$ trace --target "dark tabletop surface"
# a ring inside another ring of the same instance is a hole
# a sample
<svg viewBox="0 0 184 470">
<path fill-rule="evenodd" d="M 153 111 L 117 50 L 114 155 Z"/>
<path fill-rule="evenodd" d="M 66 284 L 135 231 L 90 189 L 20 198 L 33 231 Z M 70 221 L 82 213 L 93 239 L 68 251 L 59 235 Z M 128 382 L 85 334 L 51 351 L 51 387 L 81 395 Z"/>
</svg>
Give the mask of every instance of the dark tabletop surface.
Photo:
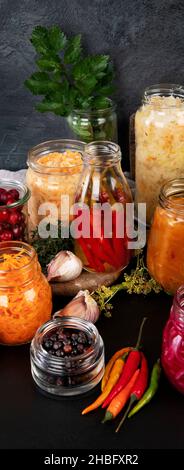
<svg viewBox="0 0 184 470">
<path fill-rule="evenodd" d="M 100 424 L 104 414 L 101 409 L 85 416 L 81 416 L 81 410 L 99 395 L 100 386 L 97 387 L 86 396 L 56 400 L 45 397 L 35 388 L 30 372 L 29 345 L 14 348 L 2 346 L 0 348 L 0 392 L 1 414 L 1 430 L 0 449 L 7 449 L 137 449 L 180 449 L 184 447 L 184 434 L 183 427 L 184 405 L 183 396 L 172 388 L 163 374 L 157 394 L 152 402 L 133 418 L 125 423 L 119 434 L 115 434 L 115 423 Z M 106 361 L 117 350 L 126 345 L 134 345 L 142 317 L 146 315 L 148 319 L 144 327 L 143 340 L 144 350 L 148 358 L 150 369 L 160 353 L 162 330 L 168 316 L 172 298 L 164 294 L 144 296 L 128 295 L 124 293 L 117 296 L 114 300 L 113 314 L 111 320 L 102 316 L 98 322 L 97 326 L 104 340 L 105 345 Z M 61 304 L 61 300 L 55 299 L 55 309 Z"/>
</svg>

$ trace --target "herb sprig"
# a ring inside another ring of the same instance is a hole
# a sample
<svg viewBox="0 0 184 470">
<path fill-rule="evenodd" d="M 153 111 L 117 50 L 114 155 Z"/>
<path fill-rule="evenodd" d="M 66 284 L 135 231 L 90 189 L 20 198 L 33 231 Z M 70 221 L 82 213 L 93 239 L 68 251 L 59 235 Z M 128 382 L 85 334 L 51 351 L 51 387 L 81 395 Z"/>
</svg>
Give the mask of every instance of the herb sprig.
<svg viewBox="0 0 184 470">
<path fill-rule="evenodd" d="M 61 224 L 59 224 L 58 229 L 58 237 L 54 238 L 50 236 L 47 238 L 40 238 L 38 233 L 38 229 L 35 230 L 32 234 L 32 239 L 31 243 L 32 245 L 35 249 L 37 253 L 39 262 L 42 268 L 43 273 L 47 275 L 47 266 L 50 262 L 57 254 L 59 251 L 66 250 L 73 251 L 73 241 L 71 237 L 69 238 L 62 238 L 61 235 Z M 50 224 L 45 228 L 48 230 L 50 229 Z"/>
<path fill-rule="evenodd" d="M 32 74 L 30 78 L 25 81 L 25 86 L 35 95 L 44 95 L 43 100 L 36 105 L 36 109 L 41 112 L 51 112 L 61 116 L 68 116 L 75 109 L 86 110 L 103 109 L 109 107 L 109 96 L 114 91 L 113 82 L 114 75 L 113 68 L 108 55 L 102 55 L 84 56 L 80 34 L 72 37 L 68 38 L 58 26 L 53 26 L 49 28 L 38 26 L 32 31 L 31 42 L 38 55 L 36 62 L 39 70 Z"/>
<path fill-rule="evenodd" d="M 108 317 L 111 317 L 111 312 L 113 308 L 111 301 L 114 296 L 119 292 L 124 289 L 129 294 L 142 294 L 146 295 L 152 293 L 150 292 L 158 293 L 162 291 L 161 286 L 150 276 L 148 271 L 144 263 L 144 258 L 141 252 L 137 256 L 137 260 L 135 269 L 131 270 L 130 274 L 124 273 L 124 280 L 119 284 L 108 287 L 103 286 L 98 289 L 92 293 L 93 298 L 95 299 L 98 304 L 101 313 Z"/>
</svg>

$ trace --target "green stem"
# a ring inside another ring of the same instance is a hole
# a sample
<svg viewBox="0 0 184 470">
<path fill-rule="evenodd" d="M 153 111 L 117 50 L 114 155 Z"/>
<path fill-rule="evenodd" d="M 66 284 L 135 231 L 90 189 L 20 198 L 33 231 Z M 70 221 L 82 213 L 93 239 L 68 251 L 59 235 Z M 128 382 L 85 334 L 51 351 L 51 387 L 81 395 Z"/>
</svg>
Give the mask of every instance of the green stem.
<svg viewBox="0 0 184 470">
<path fill-rule="evenodd" d="M 137 351 L 140 347 L 140 343 L 142 335 L 142 332 L 144 324 L 147 319 L 147 317 L 144 317 L 141 324 L 138 337 L 135 349 L 137 349 Z"/>
<path fill-rule="evenodd" d="M 137 401 L 136 396 L 132 394 L 132 397 L 131 395 L 128 407 L 121 420 L 115 431 L 116 433 L 119 432 L 120 429 L 125 420 L 128 415 L 131 408 L 134 402 Z"/>
</svg>

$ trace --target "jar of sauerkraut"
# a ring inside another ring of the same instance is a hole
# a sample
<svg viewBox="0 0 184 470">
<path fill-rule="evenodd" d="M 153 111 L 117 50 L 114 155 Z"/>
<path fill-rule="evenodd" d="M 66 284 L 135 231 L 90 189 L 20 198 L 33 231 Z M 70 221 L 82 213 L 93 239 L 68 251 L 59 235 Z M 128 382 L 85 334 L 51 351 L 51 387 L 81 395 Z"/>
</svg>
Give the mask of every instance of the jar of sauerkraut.
<svg viewBox="0 0 184 470">
<path fill-rule="evenodd" d="M 37 229 L 41 221 L 48 216 L 53 223 L 57 224 L 59 221 L 67 223 L 70 217 L 69 213 L 74 197 L 79 178 L 82 168 L 82 160 L 81 156 L 84 146 L 83 142 L 72 140 L 53 140 L 42 143 L 32 148 L 28 154 L 28 167 L 26 179 L 28 186 L 31 192 L 31 197 L 29 201 L 28 208 L 29 219 L 28 223 L 29 233 L 30 234 Z"/>
<path fill-rule="evenodd" d="M 146 202 L 147 216 L 147 223 L 150 223 L 156 206 L 160 190 L 163 184 L 167 181 L 172 178 L 184 177 L 184 88 L 179 85 L 155 85 L 146 89 L 143 98 L 142 106 L 138 109 L 135 115 L 135 140 L 136 148 L 135 152 L 136 162 L 136 202 Z"/>
<path fill-rule="evenodd" d="M 44 323 L 50 319 L 52 310 L 52 298 L 50 285 L 42 273 L 35 249 L 26 243 L 19 241 L 11 241 L 0 243 L 0 343 L 8 345 L 17 345 L 30 342 L 35 334 L 36 330 Z"/>
</svg>

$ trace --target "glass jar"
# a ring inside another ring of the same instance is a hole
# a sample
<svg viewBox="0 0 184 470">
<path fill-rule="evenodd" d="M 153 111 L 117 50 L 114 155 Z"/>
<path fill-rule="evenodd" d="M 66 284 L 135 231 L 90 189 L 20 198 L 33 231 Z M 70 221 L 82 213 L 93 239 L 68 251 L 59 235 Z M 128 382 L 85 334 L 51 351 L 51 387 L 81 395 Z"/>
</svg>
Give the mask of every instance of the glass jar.
<svg viewBox="0 0 184 470">
<path fill-rule="evenodd" d="M 102 109 L 93 110 L 89 111 L 75 110 L 68 116 L 67 120 L 70 128 L 71 128 L 75 138 L 79 138 L 83 141 L 87 143 L 98 140 L 106 140 L 116 142 L 118 141 L 117 122 L 116 108 L 114 103 L 109 99 L 109 107 Z"/>
<path fill-rule="evenodd" d="M 30 192 L 27 186 L 17 181 L 5 179 L 0 179 L 0 241 L 22 240 L 26 240 L 27 236 L 27 221 L 28 217 L 27 210 L 27 204 L 30 197 Z"/>
<path fill-rule="evenodd" d="M 165 184 L 161 190 L 159 197 L 159 202 L 154 214 L 153 221 L 148 239 L 147 258 L 147 266 L 150 273 L 163 288 L 169 293 L 174 294 L 179 286 L 184 284 L 184 209 L 184 178 L 172 180 Z"/>
<path fill-rule="evenodd" d="M 163 335 L 162 350 L 161 360 L 163 368 L 168 378 L 175 388 L 179 391 L 184 394 L 184 286 L 180 286 L 178 290 L 175 295 L 169 318 L 164 329 Z"/>
<path fill-rule="evenodd" d="M 69 213 L 70 207 L 73 202 L 73 199 L 82 167 L 82 161 L 81 154 L 84 148 L 84 144 L 80 141 L 64 140 L 54 140 L 42 143 L 36 146 L 29 151 L 28 158 L 28 168 L 26 178 L 28 187 L 31 191 L 31 197 L 28 204 L 29 218 L 29 233 L 36 230 L 40 222 L 48 215 L 50 216 L 51 211 L 54 204 L 54 211 L 51 217 L 53 223 L 60 221 L 68 223 Z M 39 210 L 43 203 L 48 204 L 48 209 L 43 212 Z"/>
<path fill-rule="evenodd" d="M 0 344 L 15 345 L 26 343 L 31 341 L 37 329 L 41 324 L 50 319 L 52 307 L 51 292 L 50 286 L 41 271 L 35 250 L 28 244 L 18 241 L 11 241 L 0 243 Z M 5 269 L 4 262 L 9 265 Z"/>
<path fill-rule="evenodd" d="M 146 202 L 147 206 L 147 223 L 150 224 L 157 202 L 160 190 L 164 183 L 173 178 L 184 177 L 184 88 L 179 85 L 169 85 L 155 85 L 146 89 L 143 98 L 142 106 L 138 110 L 135 115 L 135 138 L 136 148 L 135 152 L 136 168 L 136 202 Z"/>
<path fill-rule="evenodd" d="M 33 379 L 40 389 L 52 395 L 59 396 L 67 396 L 78 395 L 88 391 L 95 387 L 101 380 L 104 372 L 104 348 L 103 341 L 96 327 L 90 322 L 76 317 L 64 317 L 62 318 L 56 318 L 42 325 L 37 332 L 31 344 L 31 368 Z M 67 328 L 68 330 L 84 332 L 90 340 L 91 345 L 88 350 L 77 356 L 56 357 L 55 355 L 51 355 L 43 346 L 43 342 L 44 338 L 54 334 L 57 329 L 63 330 Z"/>
<path fill-rule="evenodd" d="M 120 147 L 114 143 L 103 141 L 89 143 L 86 145 L 83 157 L 84 164 L 75 199 L 76 205 L 75 216 L 83 218 L 82 230 L 81 232 L 77 222 L 77 229 L 74 234 L 76 249 L 76 254 L 81 258 L 84 268 L 89 271 L 106 273 L 119 271 L 128 265 L 132 253 L 128 246 L 126 204 L 132 201 L 131 191 L 121 168 L 121 154 Z"/>
</svg>

